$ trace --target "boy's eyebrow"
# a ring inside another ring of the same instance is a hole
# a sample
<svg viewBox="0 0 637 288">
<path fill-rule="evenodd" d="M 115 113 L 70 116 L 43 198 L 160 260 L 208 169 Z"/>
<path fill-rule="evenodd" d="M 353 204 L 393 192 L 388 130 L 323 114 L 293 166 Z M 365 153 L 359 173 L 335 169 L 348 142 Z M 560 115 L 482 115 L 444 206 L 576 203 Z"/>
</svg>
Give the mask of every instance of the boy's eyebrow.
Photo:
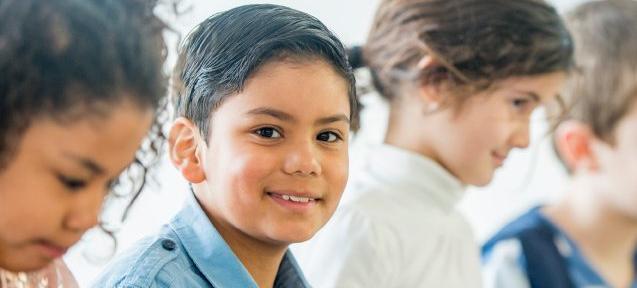
<svg viewBox="0 0 637 288">
<path fill-rule="evenodd" d="M 270 108 L 264 107 L 259 107 L 261 108 L 256 108 L 249 111 L 248 112 L 247 114 L 256 115 L 267 115 L 278 119 L 285 122 L 296 122 L 296 119 L 291 115 L 285 112 L 278 110 Z"/>
<path fill-rule="evenodd" d="M 345 122 L 349 124 L 350 123 L 350 119 L 345 115 L 343 114 L 340 114 L 323 118 L 322 118 L 316 121 L 316 125 L 324 125 L 329 124 L 340 121 Z"/>
<path fill-rule="evenodd" d="M 104 173 L 105 170 L 98 164 L 94 161 L 90 159 L 77 156 L 67 153 L 63 154 L 68 158 L 69 158 L 77 162 L 82 166 L 96 175 L 100 175 Z"/>
<path fill-rule="evenodd" d="M 256 108 L 249 111 L 248 110 L 248 114 L 255 115 L 265 115 L 273 117 L 285 122 L 295 122 L 298 120 L 294 116 L 285 112 L 271 108 L 263 107 L 259 107 L 261 108 Z M 336 115 L 325 117 L 317 120 L 315 125 L 323 125 L 341 121 L 348 123 L 350 123 L 350 119 L 344 114 L 336 114 Z"/>
</svg>

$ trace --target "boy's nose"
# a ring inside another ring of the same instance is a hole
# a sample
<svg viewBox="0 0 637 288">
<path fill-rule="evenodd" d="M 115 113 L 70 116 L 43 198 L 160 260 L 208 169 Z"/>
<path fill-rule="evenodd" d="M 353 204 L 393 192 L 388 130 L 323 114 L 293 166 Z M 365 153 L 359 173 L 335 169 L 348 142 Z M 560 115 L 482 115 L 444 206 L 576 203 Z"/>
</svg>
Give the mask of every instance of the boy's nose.
<svg viewBox="0 0 637 288">
<path fill-rule="evenodd" d="M 293 147 L 287 155 L 284 166 L 284 170 L 287 174 L 305 176 L 316 176 L 321 175 L 322 171 L 318 155 L 318 153 L 312 143 L 304 143 Z"/>
</svg>

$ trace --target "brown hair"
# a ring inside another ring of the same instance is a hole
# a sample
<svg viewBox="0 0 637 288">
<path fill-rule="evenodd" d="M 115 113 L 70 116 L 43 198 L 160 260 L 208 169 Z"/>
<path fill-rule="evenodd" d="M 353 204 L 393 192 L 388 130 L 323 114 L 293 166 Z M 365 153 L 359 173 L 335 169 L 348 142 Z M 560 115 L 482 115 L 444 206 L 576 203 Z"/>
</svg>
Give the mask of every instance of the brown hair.
<svg viewBox="0 0 637 288">
<path fill-rule="evenodd" d="M 614 128 L 634 104 L 637 97 L 637 2 L 629 0 L 608 0 L 587 3 L 580 6 L 566 15 L 567 25 L 572 32 L 575 44 L 575 60 L 578 68 L 569 78 L 561 94 L 568 109 L 562 120 L 574 119 L 590 126 L 595 136 L 612 144 Z"/>
<path fill-rule="evenodd" d="M 438 85 L 443 83 L 454 94 L 453 99 L 446 99 L 446 103 L 461 103 L 468 95 L 488 89 L 496 81 L 515 76 L 534 75 L 567 70 L 572 66 L 572 47 L 570 35 L 555 9 L 541 0 L 385 0 L 380 4 L 368 40 L 362 51 L 362 61 L 371 68 L 373 85 L 385 99 L 395 99 L 402 85 L 409 82 L 421 85 Z M 425 69 L 418 69 L 417 64 L 425 55 L 432 55 L 439 65 Z"/>
</svg>

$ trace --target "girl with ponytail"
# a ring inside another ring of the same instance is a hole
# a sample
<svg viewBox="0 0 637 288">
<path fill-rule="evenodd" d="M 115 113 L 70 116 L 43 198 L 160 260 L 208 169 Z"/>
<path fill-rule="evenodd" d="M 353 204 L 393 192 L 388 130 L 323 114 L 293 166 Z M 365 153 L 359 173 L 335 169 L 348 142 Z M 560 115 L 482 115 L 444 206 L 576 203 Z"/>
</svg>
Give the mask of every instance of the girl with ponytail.
<svg viewBox="0 0 637 288">
<path fill-rule="evenodd" d="M 536 108 L 553 101 L 572 64 L 572 39 L 555 9 L 541 0 L 385 0 L 380 4 L 367 41 L 364 46 L 350 50 L 350 60 L 353 66 L 366 66 L 371 72 L 374 89 L 387 101 L 390 110 L 387 130 L 383 143 L 371 148 L 362 162 L 354 165 L 344 197 L 333 218 L 306 247 L 300 247 L 299 257 L 310 282 L 317 287 L 481 287 L 478 245 L 467 222 L 455 207 L 468 185 L 483 186 L 490 182 L 496 169 L 503 165 L 508 154 L 512 149 L 528 147 L 529 141 L 529 117 Z"/>
</svg>

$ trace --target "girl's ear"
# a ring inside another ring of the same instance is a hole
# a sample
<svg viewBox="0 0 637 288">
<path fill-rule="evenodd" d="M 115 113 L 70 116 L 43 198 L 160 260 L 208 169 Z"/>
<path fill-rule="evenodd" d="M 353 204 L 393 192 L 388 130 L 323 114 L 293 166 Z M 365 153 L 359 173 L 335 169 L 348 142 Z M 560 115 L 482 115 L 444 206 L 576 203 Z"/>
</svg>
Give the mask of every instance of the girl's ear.
<svg viewBox="0 0 637 288">
<path fill-rule="evenodd" d="M 428 112 L 433 112 L 438 109 L 441 105 L 444 99 L 441 91 L 442 87 L 442 83 L 421 83 L 418 90 L 419 94 L 419 97 L 424 105 L 424 110 Z M 419 71 L 432 69 L 441 65 L 438 60 L 432 56 L 426 55 L 418 62 L 417 67 Z"/>
<path fill-rule="evenodd" d="M 561 158 L 570 171 L 585 170 L 594 171 L 599 168 L 597 156 L 595 152 L 592 148 L 593 142 L 597 139 L 589 126 L 581 122 L 573 120 L 569 120 L 560 124 L 555 131 L 555 144 L 558 152 Z"/>
<path fill-rule="evenodd" d="M 192 183 L 199 183 L 205 180 L 206 178 L 200 157 L 199 149 L 205 149 L 205 147 L 200 147 L 202 142 L 197 128 L 191 121 L 180 116 L 173 124 L 170 130 L 168 139 L 169 145 L 169 157 L 174 166 L 178 169 L 185 179 Z"/>
</svg>

